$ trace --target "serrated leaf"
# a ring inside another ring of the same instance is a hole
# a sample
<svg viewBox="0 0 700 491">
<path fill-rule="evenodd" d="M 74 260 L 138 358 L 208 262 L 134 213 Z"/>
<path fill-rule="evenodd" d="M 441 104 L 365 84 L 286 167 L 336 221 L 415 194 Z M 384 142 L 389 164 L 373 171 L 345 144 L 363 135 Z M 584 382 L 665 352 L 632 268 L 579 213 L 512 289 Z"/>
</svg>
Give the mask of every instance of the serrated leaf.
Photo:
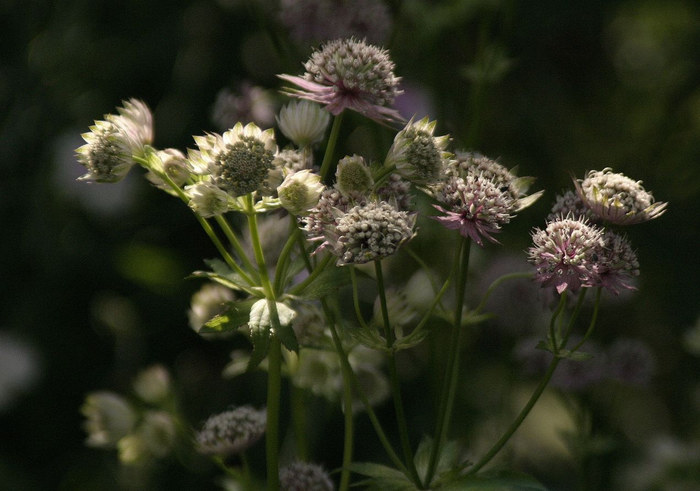
<svg viewBox="0 0 700 491">
<path fill-rule="evenodd" d="M 296 316 L 296 311 L 281 302 L 275 302 L 265 299 L 259 299 L 251 306 L 248 324 L 252 332 L 264 331 L 269 336 L 272 331 L 275 334 L 286 348 L 292 351 L 298 351 L 298 343 L 294 332 L 291 326 L 293 320 Z M 279 326 L 274 326 L 273 315 L 279 322 Z"/>
<path fill-rule="evenodd" d="M 407 335 L 403 337 L 396 340 L 393 347 L 394 351 L 399 351 L 411 348 L 421 343 L 428 335 L 429 331 L 425 329 L 416 329 Z"/>
<path fill-rule="evenodd" d="M 248 361 L 247 371 L 251 371 L 257 367 L 266 357 L 269 350 L 270 338 L 269 331 L 263 329 L 251 330 L 251 342 L 253 346 L 253 350 Z"/>
<path fill-rule="evenodd" d="M 410 483 L 410 482 L 402 472 L 394 468 L 379 464 L 367 462 L 354 462 L 349 465 L 350 470 L 355 473 L 375 479 L 389 479 L 402 481 Z"/>
<path fill-rule="evenodd" d="M 470 490 L 489 491 L 547 491 L 547 488 L 530 476 L 515 473 L 500 472 L 474 476 L 463 476 L 456 480 L 446 484 L 441 489 L 452 491 Z"/>
<path fill-rule="evenodd" d="M 375 329 L 356 328 L 346 330 L 354 340 L 369 348 L 381 351 L 388 351 L 385 338 L 378 333 Z"/>
</svg>

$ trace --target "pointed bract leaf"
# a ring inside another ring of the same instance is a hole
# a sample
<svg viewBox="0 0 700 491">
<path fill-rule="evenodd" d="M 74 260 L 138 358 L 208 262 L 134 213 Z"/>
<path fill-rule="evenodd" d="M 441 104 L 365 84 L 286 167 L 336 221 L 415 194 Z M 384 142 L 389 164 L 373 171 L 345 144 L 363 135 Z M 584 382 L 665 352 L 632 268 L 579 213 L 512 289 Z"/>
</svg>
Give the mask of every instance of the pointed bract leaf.
<svg viewBox="0 0 700 491">
<path fill-rule="evenodd" d="M 307 299 L 319 299 L 335 292 L 343 285 L 349 284 L 349 269 L 346 268 L 329 265 L 319 276 L 302 290 L 295 294 Z"/>
<path fill-rule="evenodd" d="M 442 489 L 450 491 L 475 490 L 484 491 L 547 491 L 547 488 L 530 476 L 514 473 L 498 472 L 500 473 L 489 473 L 482 475 L 462 477 L 445 485 Z"/>
<path fill-rule="evenodd" d="M 249 319 L 250 311 L 255 299 L 246 299 L 246 300 L 235 302 L 229 302 L 226 311 L 218 315 L 211 319 L 200 329 L 199 333 L 226 332 L 234 331 L 247 323 Z"/>
<path fill-rule="evenodd" d="M 251 330 L 251 342 L 253 345 L 253 350 L 248 361 L 247 371 L 251 371 L 256 368 L 266 357 L 269 349 L 270 339 L 269 331 L 262 329 Z"/>
</svg>

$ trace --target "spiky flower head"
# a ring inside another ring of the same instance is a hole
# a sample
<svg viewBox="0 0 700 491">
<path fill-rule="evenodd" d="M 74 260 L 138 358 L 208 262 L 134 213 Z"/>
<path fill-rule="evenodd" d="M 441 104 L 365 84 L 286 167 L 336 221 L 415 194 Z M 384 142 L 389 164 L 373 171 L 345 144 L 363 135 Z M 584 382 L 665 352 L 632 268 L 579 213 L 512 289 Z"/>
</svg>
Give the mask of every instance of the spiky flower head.
<svg viewBox="0 0 700 491">
<path fill-rule="evenodd" d="M 194 138 L 200 151 L 190 151 L 190 160 L 194 161 L 194 167 L 206 168 L 213 177 L 214 184 L 234 196 L 241 196 L 257 190 L 264 184 L 273 166 L 273 162 L 277 148 L 274 136 L 274 131 L 270 129 L 264 131 L 251 122 L 245 126 L 238 122 L 233 128 L 227 131 L 223 135 L 211 134 Z"/>
<path fill-rule="evenodd" d="M 620 288 L 636 289 L 631 283 L 631 279 L 639 275 L 639 265 L 637 256 L 626 237 L 612 231 L 606 230 L 603 237 L 604 245 L 602 249 L 597 253 L 597 260 L 596 269 L 599 285 L 604 287 L 617 295 Z"/>
<path fill-rule="evenodd" d="M 589 287 L 594 286 L 598 283 L 597 264 L 598 256 L 605 245 L 602 230 L 593 225 L 589 225 L 584 219 L 561 218 L 547 223 L 545 230 L 535 229 L 532 234 L 533 245 L 528 249 L 528 259 L 536 268 L 536 280 L 544 286 L 554 286 L 559 294 L 566 290 L 575 291 L 582 287 Z"/>
<path fill-rule="evenodd" d="M 548 221 L 554 220 L 560 217 L 567 217 L 576 219 L 581 218 L 586 218 L 590 223 L 597 221 L 597 218 L 581 199 L 578 194 L 571 190 L 565 192 L 555 197 L 555 201 L 547 218 Z"/>
<path fill-rule="evenodd" d="M 124 398 L 116 393 L 106 392 L 96 392 L 88 394 L 80 411 L 85 417 L 84 428 L 88 435 L 86 442 L 88 446 L 112 448 L 116 446 L 117 442 L 132 430 L 137 420 L 136 412 Z"/>
<path fill-rule="evenodd" d="M 189 207 L 196 213 L 202 217 L 207 218 L 221 215 L 229 210 L 229 195 L 223 190 L 211 182 L 201 181 L 192 185 L 188 185 L 184 189 L 185 194 L 189 197 Z"/>
<path fill-rule="evenodd" d="M 232 455 L 242 452 L 259 440 L 266 430 L 266 413 L 265 409 L 258 410 L 250 406 L 240 406 L 209 417 L 204 423 L 202 428 L 195 436 L 198 452 L 209 455 Z"/>
<path fill-rule="evenodd" d="M 357 205 L 361 205 L 367 202 L 366 195 L 353 193 L 355 194 L 348 195 L 333 187 L 323 191 L 316 206 L 310 210 L 308 214 L 304 219 L 305 224 L 304 228 L 309 241 L 322 241 L 321 245 L 317 248 L 317 251 L 321 250 L 328 245 L 325 235 L 326 230 L 330 229 L 335 226 L 337 218 L 348 211 L 353 207 Z"/>
<path fill-rule="evenodd" d="M 449 140 L 449 135 L 439 136 L 433 136 L 437 121 L 430 122 L 428 116 L 416 122 L 411 119 L 403 129 L 397 133 L 385 160 L 385 165 L 395 167 L 398 174 L 417 184 L 425 184 L 433 182 L 439 179 L 445 162 L 453 155 L 445 151 Z"/>
<path fill-rule="evenodd" d="M 533 204 L 543 194 L 542 190 L 527 196 L 526 193 L 534 181 L 533 177 L 526 176 L 518 177 L 515 173 L 515 169 L 508 169 L 500 163 L 477 152 L 458 151 L 455 155 L 455 159 L 448 161 L 448 165 L 445 171 L 447 175 L 455 175 L 462 177 L 469 174 L 481 176 L 493 182 L 499 190 L 509 194 L 513 201 L 511 212 L 516 213 Z"/>
<path fill-rule="evenodd" d="M 316 206 L 324 189 L 320 176 L 307 169 L 287 175 L 283 183 L 277 189 L 278 196 L 283 207 L 294 215 L 303 215 Z"/>
<path fill-rule="evenodd" d="M 105 120 L 97 121 L 90 127 L 90 131 L 81 135 L 86 144 L 76 149 L 76 155 L 80 164 L 86 167 L 88 172 L 79 178 L 80 180 L 111 183 L 123 179 L 135 163 L 133 156 L 142 156 L 144 152 L 144 146 L 153 142 L 153 128 L 152 115 L 148 107 L 141 101 L 132 99 L 123 103 L 123 107 L 117 108 L 119 115 L 111 114 L 105 115 Z"/>
<path fill-rule="evenodd" d="M 301 100 L 291 102 L 282 107 L 279 114 L 276 118 L 277 123 L 283 134 L 301 148 L 309 147 L 320 142 L 323 140 L 330 118 L 329 113 L 321 108 L 318 104 L 307 100 Z"/>
<path fill-rule="evenodd" d="M 279 75 L 280 78 L 295 85 L 300 88 L 288 88 L 283 91 L 291 96 L 320 103 L 333 115 L 337 115 L 346 109 L 353 110 L 371 119 L 381 122 L 398 122 L 403 120 L 399 113 L 391 107 L 397 95 L 401 92 L 398 87 L 400 79 L 394 75 L 394 64 L 390 59 L 388 51 L 373 45 L 352 38 L 334 40 L 325 44 L 318 50 L 313 52 L 310 58 L 305 64 L 306 73 L 302 76 Z"/>
<path fill-rule="evenodd" d="M 399 211 L 389 203 L 371 201 L 366 204 L 356 206 L 337 218 L 334 226 L 329 227 L 324 231 L 334 254 L 338 256 L 337 265 L 360 264 L 385 258 L 395 253 L 400 245 L 409 240 L 415 235 L 414 230 L 416 215 L 403 211 Z"/>
<path fill-rule="evenodd" d="M 336 170 L 336 187 L 342 192 L 346 194 L 358 193 L 363 194 L 367 193 L 371 188 L 374 183 L 371 172 L 363 157 L 356 155 L 343 157 L 338 163 Z"/>
<path fill-rule="evenodd" d="M 611 168 L 605 168 L 601 171 L 589 171 L 585 179 L 574 181 L 578 195 L 593 212 L 603 220 L 620 225 L 629 225 L 644 222 L 656 218 L 665 212 L 667 203 L 663 202 L 655 202 L 652 194 L 644 189 L 641 181 L 635 181 L 620 173 L 614 173 Z"/>
<path fill-rule="evenodd" d="M 305 462 L 297 461 L 279 470 L 280 488 L 281 491 L 333 491 L 334 487 L 332 482 L 327 472 L 319 465 Z"/>
<path fill-rule="evenodd" d="M 470 238 L 479 245 L 483 246 L 482 236 L 493 242 L 499 243 L 492 235 L 499 232 L 502 225 L 509 222 L 514 205 L 514 200 L 510 194 L 501 190 L 493 181 L 479 174 L 467 174 L 464 178 L 452 176 L 435 189 L 435 196 L 441 205 L 432 205 L 446 215 L 432 217 L 449 229 L 458 230 L 461 235 Z"/>
</svg>

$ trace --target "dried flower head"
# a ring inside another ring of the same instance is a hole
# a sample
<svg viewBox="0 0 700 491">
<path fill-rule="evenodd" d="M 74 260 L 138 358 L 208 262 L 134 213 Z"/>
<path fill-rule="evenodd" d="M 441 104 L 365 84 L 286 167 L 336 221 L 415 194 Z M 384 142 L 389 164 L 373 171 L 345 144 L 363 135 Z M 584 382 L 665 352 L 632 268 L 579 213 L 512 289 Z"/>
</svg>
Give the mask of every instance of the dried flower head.
<svg viewBox="0 0 700 491">
<path fill-rule="evenodd" d="M 287 175 L 283 183 L 277 188 L 278 196 L 283 207 L 291 213 L 295 215 L 303 215 L 317 205 L 321 194 L 324 189 L 320 176 L 307 169 Z"/>
<path fill-rule="evenodd" d="M 371 172 L 363 157 L 356 155 L 343 157 L 338 163 L 336 170 L 336 188 L 345 194 L 349 194 L 356 193 L 365 194 L 370 190 L 374 183 Z"/>
<path fill-rule="evenodd" d="M 655 202 L 652 194 L 643 188 L 641 181 L 634 181 L 620 173 L 613 173 L 611 168 L 606 168 L 601 171 L 589 171 L 585 179 L 574 181 L 577 192 L 582 201 L 600 218 L 611 223 L 621 225 L 628 225 L 644 222 L 656 218 L 664 213 L 667 205 L 665 202 Z"/>
<path fill-rule="evenodd" d="M 575 291 L 582 287 L 590 287 L 596 285 L 599 281 L 597 274 L 597 265 L 598 255 L 604 246 L 603 234 L 602 230 L 582 219 L 562 218 L 548 222 L 545 230 L 535 229 L 532 234 L 533 245 L 528 250 L 529 261 L 536 266 L 536 280 L 544 286 L 554 286 L 559 294 L 566 290 Z"/>
<path fill-rule="evenodd" d="M 280 491 L 333 491 L 334 487 L 332 482 L 327 472 L 319 465 L 305 462 L 297 461 L 279 470 L 280 486 Z"/>
<path fill-rule="evenodd" d="M 330 244 L 335 255 L 339 256 L 338 265 L 365 263 L 371 261 L 385 258 L 395 253 L 400 245 L 409 240 L 415 235 L 414 230 L 416 216 L 407 212 L 398 210 L 388 203 L 371 201 L 364 205 L 359 205 L 352 208 L 337 219 L 334 226 L 328 227 L 325 231 L 327 240 Z"/>
<path fill-rule="evenodd" d="M 102 182 L 116 182 L 124 178 L 135 162 L 133 156 L 142 156 L 144 152 L 144 146 L 150 144 L 153 138 L 153 129 L 152 116 L 148 107 L 141 101 L 132 99 L 123 103 L 123 107 L 117 108 L 118 115 L 111 114 L 105 115 L 105 120 L 97 121 L 90 127 L 90 131 L 81 135 L 87 143 L 76 150 L 76 155 L 80 164 L 85 166 L 88 172 L 79 178 L 79 180 Z"/>
<path fill-rule="evenodd" d="M 632 248 L 629 242 L 624 236 L 608 230 L 603 235 L 604 247 L 597 252 L 596 272 L 599 285 L 604 287 L 617 295 L 620 288 L 636 289 L 631 283 L 631 279 L 639 275 L 639 265 L 636 254 Z"/>
<path fill-rule="evenodd" d="M 282 107 L 279 114 L 276 118 L 277 123 L 283 134 L 301 148 L 311 146 L 320 142 L 323 140 L 330 118 L 329 113 L 321 108 L 318 104 L 305 100 L 293 101 Z"/>
<path fill-rule="evenodd" d="M 265 431 L 266 425 L 266 413 L 265 409 L 257 410 L 250 406 L 240 406 L 209 417 L 203 425 L 202 429 L 196 434 L 195 439 L 199 452 L 209 455 L 231 455 L 239 453 L 250 447 L 261 438 Z"/>
<path fill-rule="evenodd" d="M 514 200 L 510 194 L 499 189 L 493 181 L 481 175 L 468 174 L 464 178 L 452 176 L 435 187 L 435 196 L 441 205 L 432 205 L 446 215 L 432 217 L 446 227 L 450 229 L 458 230 L 462 236 L 469 237 L 479 245 L 483 245 L 482 236 L 495 243 L 499 242 L 491 235 L 500 231 L 502 225 L 509 222 L 514 205 Z"/>
<path fill-rule="evenodd" d="M 238 122 L 233 128 L 222 135 L 210 134 L 194 138 L 200 151 L 191 151 L 189 157 L 195 168 L 205 168 L 212 174 L 214 183 L 223 190 L 235 196 L 241 196 L 252 192 L 263 186 L 273 165 L 273 161 L 277 149 L 272 128 L 264 131 L 251 122 L 245 126 Z"/>
<path fill-rule="evenodd" d="M 300 89 L 283 89 L 288 95 L 321 103 L 332 115 L 337 115 L 346 109 L 354 110 L 371 119 L 381 122 L 393 122 L 402 121 L 400 114 L 390 107 L 399 93 L 398 85 L 400 79 L 394 75 L 394 64 L 389 57 L 388 51 L 355 39 L 339 39 L 326 43 L 320 50 L 314 51 L 305 65 L 306 72 L 302 77 L 283 74 L 280 78 L 297 86 Z"/>
<path fill-rule="evenodd" d="M 385 161 L 385 165 L 395 167 L 399 174 L 409 180 L 418 184 L 426 184 L 431 183 L 439 179 L 443 168 L 443 163 L 453 155 L 445 151 L 449 140 L 449 135 L 437 137 L 433 135 L 437 121 L 430 122 L 428 116 L 415 122 L 411 119 L 403 129 L 397 133 Z"/>
</svg>

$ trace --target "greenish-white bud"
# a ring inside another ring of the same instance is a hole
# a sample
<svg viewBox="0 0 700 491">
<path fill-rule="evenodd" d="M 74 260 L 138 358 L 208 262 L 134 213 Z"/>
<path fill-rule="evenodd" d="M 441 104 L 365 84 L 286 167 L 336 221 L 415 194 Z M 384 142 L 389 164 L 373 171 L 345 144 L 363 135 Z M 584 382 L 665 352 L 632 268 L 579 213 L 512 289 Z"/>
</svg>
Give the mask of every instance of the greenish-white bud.
<svg viewBox="0 0 700 491">
<path fill-rule="evenodd" d="M 283 207 L 294 215 L 302 215 L 317 205 L 321 194 L 324 189 L 320 176 L 311 172 L 310 170 L 303 170 L 288 175 L 283 182 L 277 189 L 279 199 Z"/>
<path fill-rule="evenodd" d="M 135 431 L 120 440 L 117 445 L 120 461 L 125 464 L 147 464 L 154 458 L 162 458 L 169 454 L 174 446 L 177 434 L 175 422 L 170 414 L 163 411 L 147 411 L 141 423 Z"/>
<path fill-rule="evenodd" d="M 373 179 L 370 170 L 363 157 L 356 155 L 343 157 L 338 163 L 336 173 L 336 186 L 342 193 L 349 194 L 354 192 L 363 194 L 370 190 L 373 184 Z"/>
<path fill-rule="evenodd" d="M 133 386 L 136 393 L 143 401 L 156 404 L 167 398 L 170 393 L 171 385 L 170 374 L 164 366 L 160 365 L 155 365 L 141 372 L 134 381 Z"/>
<path fill-rule="evenodd" d="M 279 114 L 276 118 L 279 127 L 283 134 L 301 148 L 311 146 L 321 141 L 324 137 L 330 118 L 330 114 L 315 103 L 305 100 L 291 102 L 282 107 Z"/>
<path fill-rule="evenodd" d="M 210 182 L 203 181 L 185 187 L 185 194 L 190 198 L 189 205 L 194 212 L 203 217 L 207 218 L 223 214 L 229 210 L 229 196 L 226 192 Z"/>
</svg>

